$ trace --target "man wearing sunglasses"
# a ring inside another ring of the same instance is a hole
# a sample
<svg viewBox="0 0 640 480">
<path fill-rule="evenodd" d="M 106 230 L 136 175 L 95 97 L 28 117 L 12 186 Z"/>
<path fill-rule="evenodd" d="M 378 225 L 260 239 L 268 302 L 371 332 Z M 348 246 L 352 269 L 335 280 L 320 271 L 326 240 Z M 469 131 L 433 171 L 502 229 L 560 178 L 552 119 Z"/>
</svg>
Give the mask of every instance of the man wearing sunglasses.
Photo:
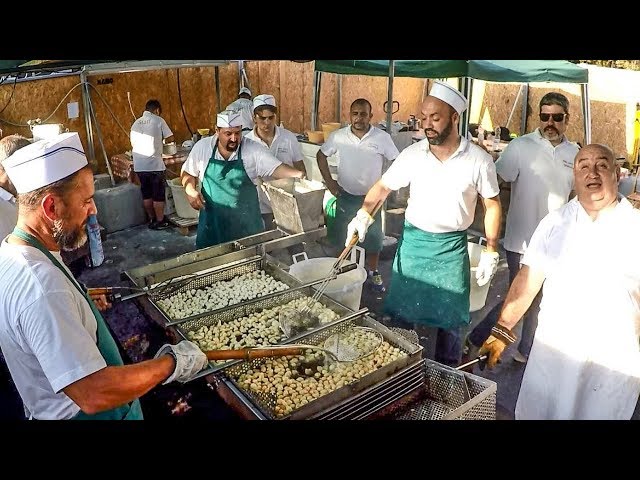
<svg viewBox="0 0 640 480">
<path fill-rule="evenodd" d="M 578 145 L 568 140 L 565 135 L 569 120 L 569 101 L 565 95 L 557 92 L 549 92 L 542 97 L 539 104 L 539 124 L 535 131 L 511 141 L 496 162 L 496 172 L 503 182 L 511 182 L 511 197 L 507 215 L 504 242 L 511 283 L 520 269 L 522 259 L 534 231 L 541 220 L 551 211 L 558 209 L 567 202 L 574 187 L 573 174 L 572 170 L 575 157 L 579 149 Z M 542 294 L 540 291 L 523 317 L 521 339 L 514 357 L 517 362 L 526 363 L 537 325 L 537 318 Z M 469 335 L 467 345 L 472 357 L 475 350 L 486 340 L 502 306 L 500 302 Z"/>
</svg>

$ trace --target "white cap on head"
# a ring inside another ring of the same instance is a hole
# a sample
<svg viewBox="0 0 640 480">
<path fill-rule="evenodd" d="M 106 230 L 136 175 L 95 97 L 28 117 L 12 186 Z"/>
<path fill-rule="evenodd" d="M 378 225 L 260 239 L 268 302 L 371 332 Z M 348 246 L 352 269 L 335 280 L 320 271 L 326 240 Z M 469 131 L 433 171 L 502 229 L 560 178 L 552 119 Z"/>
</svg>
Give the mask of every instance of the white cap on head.
<svg viewBox="0 0 640 480">
<path fill-rule="evenodd" d="M 429 93 L 429 95 L 439 99 L 450 105 L 459 115 L 466 110 L 468 105 L 468 102 L 461 92 L 446 83 L 438 81 L 435 81 Z"/>
<path fill-rule="evenodd" d="M 237 112 L 233 110 L 227 110 L 217 114 L 217 119 L 216 126 L 220 128 L 230 128 L 241 127 L 243 126 L 240 112 Z"/>
<path fill-rule="evenodd" d="M 18 194 L 24 194 L 51 184 L 64 178 L 76 172 L 88 164 L 81 141 L 77 132 L 70 132 L 60 134 L 50 139 L 45 139 L 35 142 L 20 149 L 3 161 L 3 167 L 17 190 Z"/>
<path fill-rule="evenodd" d="M 266 94 L 256 96 L 253 100 L 253 107 L 254 111 L 258 107 L 266 105 L 276 107 L 276 101 L 274 96 Z"/>
<path fill-rule="evenodd" d="M 241 87 L 238 95 L 245 93 L 251 96 L 251 92 L 249 88 L 245 87 Z"/>
</svg>

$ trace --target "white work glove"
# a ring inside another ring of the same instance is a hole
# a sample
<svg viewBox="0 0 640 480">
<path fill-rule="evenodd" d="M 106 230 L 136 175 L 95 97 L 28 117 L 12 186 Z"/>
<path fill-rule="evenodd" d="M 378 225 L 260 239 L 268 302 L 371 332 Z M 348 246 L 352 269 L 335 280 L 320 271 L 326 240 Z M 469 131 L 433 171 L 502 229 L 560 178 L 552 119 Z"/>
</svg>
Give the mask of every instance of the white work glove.
<svg viewBox="0 0 640 480">
<path fill-rule="evenodd" d="M 480 260 L 476 270 L 476 279 L 478 286 L 482 286 L 488 283 L 495 274 L 497 270 L 497 266 L 499 261 L 499 252 L 489 252 L 484 249 L 481 253 Z"/>
<path fill-rule="evenodd" d="M 175 359 L 176 366 L 173 372 L 163 383 L 163 385 L 167 384 L 173 381 L 178 381 L 182 383 L 186 383 L 201 370 L 207 366 L 208 360 L 206 356 L 196 344 L 186 339 L 175 345 L 166 344 L 161 347 L 153 358 L 157 358 L 165 354 L 171 354 Z"/>
<path fill-rule="evenodd" d="M 358 233 L 359 241 L 361 243 L 364 241 L 366 233 L 368 229 L 374 222 L 374 218 L 365 210 L 361 208 L 358 210 L 357 214 L 348 225 L 347 230 L 347 235 L 345 243 L 345 247 L 348 246 L 354 233 Z"/>
</svg>

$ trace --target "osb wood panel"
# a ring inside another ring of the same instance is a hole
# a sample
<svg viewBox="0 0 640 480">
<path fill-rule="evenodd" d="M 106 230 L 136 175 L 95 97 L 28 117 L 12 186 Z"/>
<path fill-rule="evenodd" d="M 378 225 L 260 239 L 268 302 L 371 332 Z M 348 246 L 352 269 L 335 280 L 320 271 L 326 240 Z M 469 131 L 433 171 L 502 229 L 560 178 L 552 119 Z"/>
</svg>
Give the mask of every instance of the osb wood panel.
<svg viewBox="0 0 640 480">
<path fill-rule="evenodd" d="M 287 129 L 293 132 L 300 133 L 304 132 L 304 114 L 305 98 L 304 94 L 305 90 L 305 78 L 306 64 L 289 61 L 280 61 L 280 76 L 279 118 Z"/>
<path fill-rule="evenodd" d="M 304 132 L 311 129 L 312 101 L 313 103 L 313 88 L 315 72 L 314 67 L 314 62 L 302 63 L 303 69 L 303 124 L 301 132 Z"/>
<path fill-rule="evenodd" d="M 474 104 L 478 101 L 481 101 L 480 116 L 480 123 L 487 128 L 493 129 L 498 126 L 506 126 L 512 132 L 518 133 L 520 129 L 520 124 L 522 116 L 522 106 L 523 96 L 517 99 L 520 85 L 492 83 L 485 82 L 484 95 L 480 99 L 473 95 L 471 100 Z M 510 122 L 506 125 L 516 99 L 517 101 L 516 107 Z M 474 95 L 477 91 L 474 88 Z M 477 119 L 476 121 L 471 123 L 478 123 Z"/>
<path fill-rule="evenodd" d="M 87 141 L 84 125 L 84 109 L 82 98 L 81 86 L 76 86 L 80 81 L 79 74 L 63 77 L 45 80 L 15 83 L 15 89 L 13 83 L 4 84 L 0 86 L 0 108 L 6 107 L 0 114 L 0 118 L 17 125 L 24 125 L 19 127 L 0 121 L 0 126 L 3 131 L 3 135 L 19 134 L 31 139 L 32 134 L 27 124 L 28 120 L 39 118 L 47 123 L 60 123 L 70 130 L 79 132 L 81 140 L 86 147 Z M 67 103 L 78 102 L 79 106 L 79 117 L 74 119 L 67 119 Z M 47 119 L 65 96 L 73 87 L 74 89 L 47 121 Z"/>
<path fill-rule="evenodd" d="M 627 142 L 627 136 L 628 126 L 625 122 L 626 118 L 627 105 L 623 103 L 619 103 L 595 101 L 590 101 L 592 125 L 591 131 L 592 135 L 591 142 L 596 143 L 604 144 L 610 147 L 613 151 L 616 157 L 624 157 L 630 159 L 633 152 L 628 152 L 627 145 L 634 142 Z M 583 132 L 582 121 L 580 118 L 578 127 L 581 137 Z M 573 117 L 570 124 L 574 123 Z M 585 141 L 580 141 L 583 145 Z"/>
<path fill-rule="evenodd" d="M 343 122 L 343 119 L 337 119 L 336 105 L 337 83 L 337 75 L 331 73 L 321 72 L 321 82 L 319 103 L 318 112 L 318 122 L 317 127 L 320 131 L 322 123 L 336 122 L 337 121 Z M 342 90 L 344 99 L 345 83 L 344 79 L 349 77 L 343 77 Z"/>
</svg>

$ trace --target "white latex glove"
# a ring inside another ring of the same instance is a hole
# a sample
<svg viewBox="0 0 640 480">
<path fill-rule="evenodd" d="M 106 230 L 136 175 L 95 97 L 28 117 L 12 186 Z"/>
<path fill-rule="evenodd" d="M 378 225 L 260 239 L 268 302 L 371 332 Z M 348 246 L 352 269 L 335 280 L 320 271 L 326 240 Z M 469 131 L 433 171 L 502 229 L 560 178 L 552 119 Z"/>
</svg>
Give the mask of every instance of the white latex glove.
<svg viewBox="0 0 640 480">
<path fill-rule="evenodd" d="M 175 359 L 176 365 L 174 371 L 163 383 L 163 385 L 174 381 L 178 381 L 185 384 L 188 381 L 207 365 L 208 361 L 206 356 L 196 344 L 188 340 L 184 340 L 175 345 L 167 344 L 163 345 L 154 356 L 155 359 L 164 354 L 171 354 Z"/>
<path fill-rule="evenodd" d="M 347 230 L 347 235 L 345 243 L 345 247 L 348 246 L 354 233 L 358 233 L 359 241 L 361 243 L 364 241 L 366 233 L 368 229 L 374 222 L 374 218 L 365 210 L 361 208 L 358 210 L 357 214 L 348 225 Z"/>
<path fill-rule="evenodd" d="M 497 271 L 497 267 L 499 260 L 499 252 L 489 252 L 484 249 L 481 254 L 479 263 L 476 272 L 476 279 L 478 286 L 482 286 L 488 283 Z"/>
</svg>

